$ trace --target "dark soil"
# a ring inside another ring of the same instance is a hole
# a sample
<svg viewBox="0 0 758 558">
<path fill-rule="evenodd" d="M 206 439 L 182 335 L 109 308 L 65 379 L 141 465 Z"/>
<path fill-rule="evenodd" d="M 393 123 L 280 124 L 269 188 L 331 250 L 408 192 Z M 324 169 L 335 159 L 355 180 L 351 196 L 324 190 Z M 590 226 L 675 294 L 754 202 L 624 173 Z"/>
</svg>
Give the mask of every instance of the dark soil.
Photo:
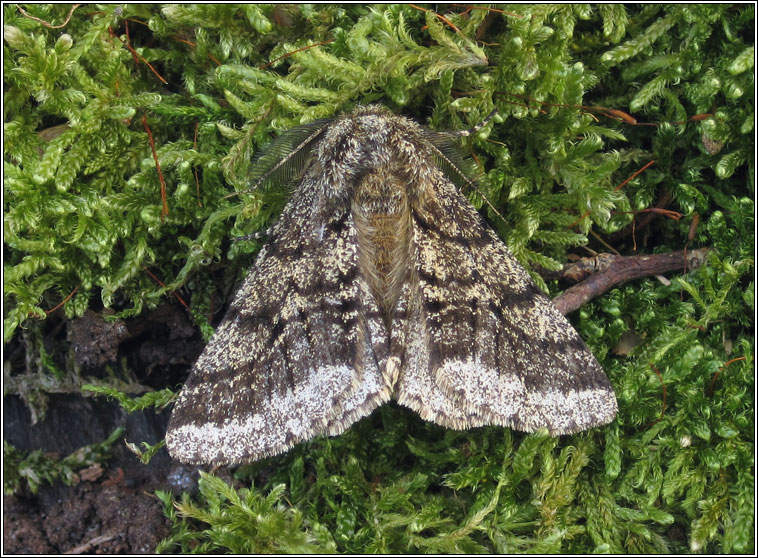
<svg viewBox="0 0 758 558">
<path fill-rule="evenodd" d="M 4 505 L 4 533 L 3 552 L 17 554 L 84 553 L 141 554 L 154 552 L 156 545 L 169 534 L 169 525 L 156 498 L 147 492 L 119 484 L 111 485 L 86 483 L 78 484 L 66 499 L 61 499 L 42 506 L 38 500 L 15 497 L 6 498 Z"/>
<path fill-rule="evenodd" d="M 126 447 L 122 439 L 113 445 L 113 457 L 101 466 L 97 465 L 78 471 L 79 482 L 71 487 L 59 482 L 53 485 L 43 482 L 37 494 L 32 494 L 25 484 L 20 493 L 3 498 L 3 554 L 97 553 L 140 554 L 154 552 L 157 544 L 169 534 L 170 524 L 163 511 L 163 506 L 154 493 L 157 488 L 177 494 L 194 489 L 198 475 L 196 467 L 182 465 L 171 460 L 164 448 L 145 466 Z M 78 447 L 103 440 L 119 424 L 126 427 L 125 441 L 154 443 L 164 436 L 166 417 L 149 412 L 124 415 L 117 403 L 71 395 L 51 396 L 46 419 L 35 426 L 25 425 L 29 440 L 21 440 L 7 434 L 14 431 L 19 418 L 29 417 L 28 411 L 17 396 L 4 397 L 4 414 L 7 441 L 26 451 L 40 447 L 58 446 L 48 454 L 63 456 L 76 449 L 58 428 L 79 434 Z M 45 440 L 49 443 L 41 446 L 34 441 Z M 80 425 L 87 423 L 90 427 L 84 431 Z M 58 441 L 50 445 L 51 436 Z"/>
<path fill-rule="evenodd" d="M 86 397 L 77 393 L 46 394 L 47 408 L 43 419 L 33 425 L 29 408 L 17 394 L 3 397 L 3 438 L 17 449 L 26 452 L 41 449 L 47 456 L 63 458 L 83 446 L 102 442 L 119 426 L 125 427 L 125 435 L 112 446 L 112 457 L 104 463 L 77 471 L 79 481 L 70 487 L 60 482 L 51 485 L 43 481 L 37 494 L 32 494 L 25 482 L 20 490 L 3 500 L 3 554 L 51 554 L 56 553 L 117 554 L 141 554 L 154 552 L 157 544 L 169 534 L 170 524 L 155 493 L 157 488 L 177 495 L 196 487 L 199 469 L 172 461 L 164 447 L 145 465 L 127 448 L 124 442 L 156 444 L 164 438 L 169 411 L 125 413 L 118 403 L 102 397 Z M 73 361 L 76 372 L 95 378 L 105 365 L 113 366 L 126 361 L 140 384 L 148 388 L 179 387 L 204 343 L 182 309 L 169 305 L 164 305 L 139 320 L 112 323 L 105 321 L 103 315 L 91 312 L 76 320 L 47 321 L 43 334 L 48 353 L 54 355 L 61 368 Z M 11 375 L 29 373 L 22 343 L 17 341 L 6 346 L 6 354 L 10 354 Z"/>
</svg>

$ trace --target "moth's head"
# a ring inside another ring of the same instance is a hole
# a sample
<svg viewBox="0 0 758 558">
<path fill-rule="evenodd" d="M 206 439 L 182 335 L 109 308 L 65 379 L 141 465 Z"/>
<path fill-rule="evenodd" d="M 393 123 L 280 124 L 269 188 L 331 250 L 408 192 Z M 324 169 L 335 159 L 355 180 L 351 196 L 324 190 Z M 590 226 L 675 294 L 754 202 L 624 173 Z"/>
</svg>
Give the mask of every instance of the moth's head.
<svg viewBox="0 0 758 558">
<path fill-rule="evenodd" d="M 405 167 L 411 172 L 420 165 L 417 159 L 424 157 L 426 152 L 422 128 L 410 119 L 395 115 L 380 105 L 369 105 L 359 107 L 337 119 L 327 127 L 321 140 L 315 150 L 315 166 L 314 171 L 322 176 L 324 183 L 328 183 L 332 193 L 349 195 L 360 177 L 367 173 L 390 167 Z"/>
</svg>

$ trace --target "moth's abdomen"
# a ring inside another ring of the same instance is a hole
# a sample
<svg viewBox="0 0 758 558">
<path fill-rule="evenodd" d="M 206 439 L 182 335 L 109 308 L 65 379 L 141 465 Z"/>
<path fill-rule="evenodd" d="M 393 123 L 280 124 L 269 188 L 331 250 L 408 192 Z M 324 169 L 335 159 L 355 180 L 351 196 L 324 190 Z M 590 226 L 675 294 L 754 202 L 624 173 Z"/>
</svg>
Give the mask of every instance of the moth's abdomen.
<svg viewBox="0 0 758 558">
<path fill-rule="evenodd" d="M 388 166 L 373 169 L 364 175 L 357 185 L 352 204 L 352 212 L 357 231 L 359 250 L 359 263 L 362 276 L 366 279 L 388 327 L 391 322 L 393 312 L 397 304 L 403 284 L 409 277 L 412 233 L 412 225 L 407 192 L 407 186 L 398 170 Z"/>
</svg>

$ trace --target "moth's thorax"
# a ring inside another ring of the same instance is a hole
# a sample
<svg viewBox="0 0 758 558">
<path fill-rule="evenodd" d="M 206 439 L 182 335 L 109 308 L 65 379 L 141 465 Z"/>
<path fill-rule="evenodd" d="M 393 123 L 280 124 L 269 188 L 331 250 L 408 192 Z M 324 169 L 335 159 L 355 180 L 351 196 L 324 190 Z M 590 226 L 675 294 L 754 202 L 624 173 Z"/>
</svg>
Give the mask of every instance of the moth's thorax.
<svg viewBox="0 0 758 558">
<path fill-rule="evenodd" d="M 394 166 L 402 166 L 402 173 L 411 178 L 417 175 L 420 167 L 424 166 L 428 155 L 422 129 L 414 122 L 394 115 L 378 106 L 360 107 L 353 113 L 337 119 L 325 133 L 315 152 L 315 172 L 327 195 L 336 199 L 352 199 L 356 188 L 367 172 L 381 173 Z M 415 181 L 406 179 L 406 188 Z"/>
<path fill-rule="evenodd" d="M 387 165 L 369 170 L 357 183 L 351 209 L 357 232 L 361 273 L 368 282 L 388 327 L 403 284 L 408 278 L 410 266 L 412 225 L 408 194 L 408 184 L 403 172 L 397 166 Z"/>
</svg>

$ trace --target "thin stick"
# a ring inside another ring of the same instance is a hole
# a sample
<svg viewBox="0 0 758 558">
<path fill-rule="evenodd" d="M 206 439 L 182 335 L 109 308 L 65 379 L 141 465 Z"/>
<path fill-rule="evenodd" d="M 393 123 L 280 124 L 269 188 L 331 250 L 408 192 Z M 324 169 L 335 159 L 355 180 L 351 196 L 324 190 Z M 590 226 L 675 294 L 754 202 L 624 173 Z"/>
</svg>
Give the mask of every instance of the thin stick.
<svg viewBox="0 0 758 558">
<path fill-rule="evenodd" d="M 66 19 L 62 24 L 58 25 L 53 25 L 41 19 L 31 15 L 18 5 L 17 4 L 17 9 L 26 17 L 40 23 L 44 26 L 51 29 L 58 29 L 63 27 L 69 23 L 74 11 L 82 4 L 74 4 L 71 8 Z"/>
<path fill-rule="evenodd" d="M 407 4 L 415 9 L 426 12 L 430 12 L 442 21 L 448 25 L 458 34 L 462 34 L 458 28 L 451 22 L 446 18 L 437 13 L 425 8 L 412 4 Z"/>
<path fill-rule="evenodd" d="M 62 306 L 69 300 L 73 297 L 73 296 L 78 290 L 79 286 L 77 286 L 64 300 L 53 308 L 47 311 L 46 312 L 47 316 Z"/>
<path fill-rule="evenodd" d="M 713 377 L 709 385 L 708 392 L 709 397 L 713 395 L 715 383 L 719 376 L 722 370 L 724 370 L 728 366 L 734 362 L 740 361 L 747 360 L 747 357 L 743 356 L 732 359 L 728 361 L 723 365 L 717 371 Z"/>
<path fill-rule="evenodd" d="M 705 260 L 709 248 L 703 248 L 691 251 L 686 254 L 682 251 L 642 256 L 616 256 L 609 254 L 602 254 L 603 268 L 600 272 L 594 273 L 578 284 L 568 289 L 553 300 L 561 313 L 565 315 L 577 309 L 590 300 L 601 295 L 612 287 L 643 277 L 652 276 L 683 269 L 686 265 L 688 269 L 692 269 L 702 264 Z M 570 269 L 577 265 L 587 265 L 578 263 L 566 267 L 564 273 L 567 277 L 574 276 L 586 276 L 586 271 Z"/>
<path fill-rule="evenodd" d="M 649 167 L 656 163 L 653 159 L 644 166 L 616 187 L 614 191 L 617 191 L 644 171 Z"/>
<path fill-rule="evenodd" d="M 164 79 L 151 64 L 130 45 L 113 32 L 111 28 L 109 28 L 109 33 L 114 36 L 129 50 L 132 55 L 137 57 L 148 66 L 148 67 L 158 78 L 163 84 L 168 84 L 167 80 Z"/>
<path fill-rule="evenodd" d="M 629 182 L 653 164 L 656 162 L 653 160 L 648 163 L 625 180 L 614 189 L 615 192 L 620 189 Z M 588 210 L 573 223 L 571 224 L 569 228 L 572 228 L 581 222 L 584 218 L 588 216 L 592 211 Z"/>
<path fill-rule="evenodd" d="M 161 286 L 165 288 L 167 286 L 145 266 L 142 268 Z M 186 302 L 174 291 L 171 293 L 184 305 L 187 310 L 190 310 L 190 308 Z"/>
<path fill-rule="evenodd" d="M 106 542 L 108 542 L 116 538 L 116 535 L 110 534 L 108 535 L 101 535 L 93 538 L 86 542 L 71 549 L 67 551 L 63 552 L 63 554 L 83 554 L 88 552 L 92 549 Z"/>
<path fill-rule="evenodd" d="M 196 183 L 196 195 L 197 199 L 198 207 L 202 207 L 202 203 L 200 200 L 200 187 L 198 175 L 197 166 L 193 165 L 194 176 Z M 199 122 L 200 121 L 196 120 L 195 124 L 193 145 L 193 149 L 197 152 L 197 143 Z"/>
<path fill-rule="evenodd" d="M 319 43 L 303 47 L 287 53 L 264 65 L 261 66 L 257 69 L 264 69 L 272 65 L 278 61 L 291 55 L 295 53 L 319 46 L 325 45 L 334 42 L 334 39 L 330 39 Z"/>
<path fill-rule="evenodd" d="M 609 250 L 615 254 L 619 256 L 621 255 L 616 249 L 605 241 L 602 237 L 592 230 L 590 229 L 590 233 L 595 239 Z"/>
<path fill-rule="evenodd" d="M 142 120 L 143 126 L 147 132 L 151 149 L 156 166 L 161 187 L 161 198 L 163 207 L 162 208 L 161 219 L 168 215 L 169 211 L 167 203 L 166 190 L 167 189 L 165 180 L 162 173 L 155 147 L 153 136 L 147 122 L 146 114 L 142 114 Z"/>
</svg>

